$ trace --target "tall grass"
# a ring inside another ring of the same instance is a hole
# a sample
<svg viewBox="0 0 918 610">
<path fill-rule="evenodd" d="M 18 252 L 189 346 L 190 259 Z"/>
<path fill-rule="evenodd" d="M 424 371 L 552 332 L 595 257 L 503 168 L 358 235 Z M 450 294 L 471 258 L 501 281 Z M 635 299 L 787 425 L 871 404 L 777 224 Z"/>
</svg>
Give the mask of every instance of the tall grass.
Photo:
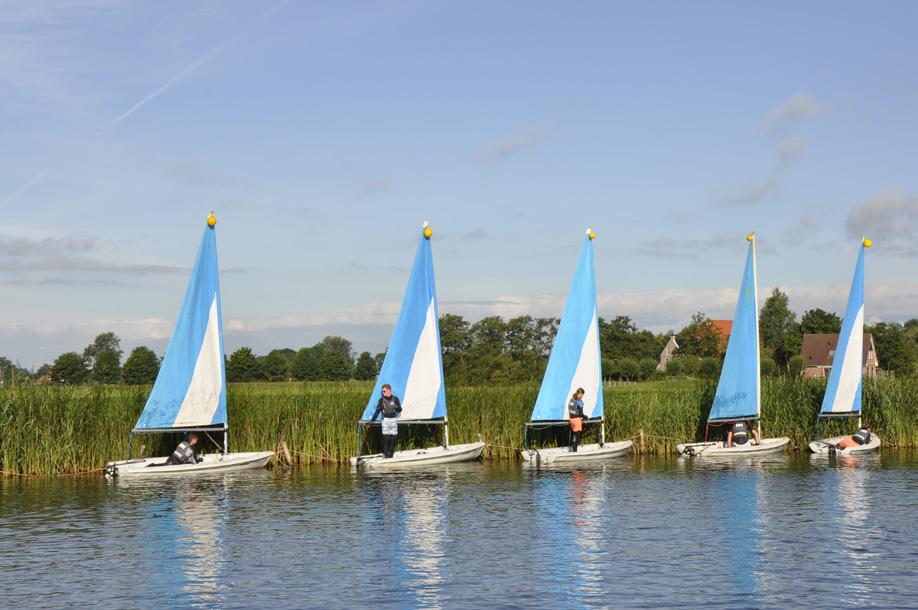
<svg viewBox="0 0 918 610">
<path fill-rule="evenodd" d="M 24 386 L 0 389 L 0 470 L 7 474 L 39 475 L 83 472 L 100 468 L 107 461 L 137 455 L 141 444 L 146 445 L 148 455 L 165 455 L 177 441 L 176 436 L 144 435 L 129 446 L 130 431 L 146 399 L 150 387 L 98 386 L 72 387 Z M 356 423 L 367 402 L 372 385 L 364 382 L 230 384 L 228 389 L 231 451 L 275 450 L 283 440 L 297 464 L 324 462 L 342 463 L 357 452 Z M 676 443 L 701 438 L 716 386 L 705 381 L 660 381 L 604 390 L 607 441 L 634 438 L 636 450 L 649 454 L 672 453 Z M 482 439 L 487 443 L 484 459 L 513 459 L 524 444 L 524 427 L 539 389 L 536 384 L 512 386 L 449 387 L 447 391 L 450 442 L 456 444 Z M 801 449 L 816 436 L 816 417 L 826 385 L 822 381 L 766 377 L 763 381 L 763 431 L 766 436 L 790 436 L 792 448 Z M 864 420 L 875 429 L 887 447 L 918 447 L 918 379 L 864 381 Z M 440 427 L 400 427 L 400 447 L 439 443 Z M 820 432 L 822 436 L 853 431 L 852 420 L 823 422 Z M 567 442 L 563 427 L 555 432 L 530 435 L 532 445 Z M 369 430 L 361 451 L 378 449 L 378 427 Z M 589 426 L 585 443 L 596 437 L 599 426 Z"/>
</svg>

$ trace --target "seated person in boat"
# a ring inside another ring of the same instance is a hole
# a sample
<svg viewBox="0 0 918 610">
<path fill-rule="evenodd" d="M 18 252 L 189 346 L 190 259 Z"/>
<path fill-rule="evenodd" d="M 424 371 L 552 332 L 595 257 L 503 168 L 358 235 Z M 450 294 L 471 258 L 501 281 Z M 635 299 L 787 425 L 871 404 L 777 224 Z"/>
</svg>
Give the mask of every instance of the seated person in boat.
<svg viewBox="0 0 918 610">
<path fill-rule="evenodd" d="M 837 449 L 842 449 L 864 445 L 870 442 L 871 438 L 870 428 L 865 426 L 860 428 L 855 434 L 843 438 L 836 444 L 833 447 Z"/>
<path fill-rule="evenodd" d="M 578 388 L 572 396 L 568 404 L 568 416 L 571 428 L 571 441 L 570 452 L 577 452 L 582 434 L 584 416 L 584 404 L 582 400 L 585 392 L 583 388 Z"/>
<path fill-rule="evenodd" d="M 751 420 L 742 420 L 733 423 L 727 435 L 726 447 L 733 447 L 738 445 L 742 445 L 748 442 L 751 434 L 753 439 L 752 444 L 757 446 L 760 442 L 758 430 L 753 425 Z"/>
<path fill-rule="evenodd" d="M 183 440 L 176 448 L 169 458 L 167 463 L 172 465 L 193 464 L 203 461 L 203 459 L 197 455 L 197 450 L 196 446 L 200 436 L 195 432 L 189 432 L 186 437 L 187 440 Z"/>
<path fill-rule="evenodd" d="M 397 418 L 402 409 L 399 398 L 393 395 L 390 384 L 383 384 L 381 389 L 382 395 L 377 403 L 377 407 L 370 421 L 375 421 L 378 415 L 382 414 L 382 423 L 383 452 L 385 458 L 392 458 L 394 455 L 398 432 L 397 427 Z"/>
</svg>

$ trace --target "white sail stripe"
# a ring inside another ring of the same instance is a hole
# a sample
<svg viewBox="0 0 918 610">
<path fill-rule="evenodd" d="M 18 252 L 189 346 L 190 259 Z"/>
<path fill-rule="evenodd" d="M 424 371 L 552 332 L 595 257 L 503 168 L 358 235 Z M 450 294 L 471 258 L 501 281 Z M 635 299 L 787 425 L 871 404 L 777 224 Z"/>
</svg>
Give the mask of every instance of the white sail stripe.
<svg viewBox="0 0 918 610">
<path fill-rule="evenodd" d="M 402 403 L 401 419 L 428 419 L 432 416 L 435 409 L 440 388 L 442 384 L 439 349 L 434 301 L 432 298 L 427 311 L 425 323 L 418 342 L 406 383 Z"/>
<path fill-rule="evenodd" d="M 576 389 L 581 387 L 585 390 L 584 397 L 584 413 L 591 417 L 597 404 L 600 387 L 600 367 L 597 311 L 594 306 L 593 317 L 582 347 L 578 363 L 571 381 L 566 400 L 570 399 Z"/>
<path fill-rule="evenodd" d="M 844 349 L 843 357 L 837 390 L 832 405 L 831 412 L 848 412 L 852 410 L 857 392 L 861 381 L 863 364 L 863 328 L 864 308 L 862 304 L 855 318 L 847 346 L 836 346 Z"/>
<path fill-rule="evenodd" d="M 210 308 L 207 326 L 195 366 L 191 381 L 173 425 L 177 427 L 204 425 L 210 425 L 218 406 L 223 386 L 222 363 L 223 354 L 221 354 L 216 294 Z"/>
</svg>

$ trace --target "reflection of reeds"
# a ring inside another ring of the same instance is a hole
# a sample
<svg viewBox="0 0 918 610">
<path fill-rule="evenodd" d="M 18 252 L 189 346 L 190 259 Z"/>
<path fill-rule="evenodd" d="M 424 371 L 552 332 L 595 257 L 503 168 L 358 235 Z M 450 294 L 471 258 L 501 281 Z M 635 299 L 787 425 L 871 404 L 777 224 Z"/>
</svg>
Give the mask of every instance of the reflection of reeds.
<svg viewBox="0 0 918 610">
<path fill-rule="evenodd" d="M 99 468 L 107 460 L 127 457 L 129 433 L 145 401 L 149 387 L 102 386 L 82 387 L 23 386 L 0 390 L 0 470 L 9 473 L 40 474 L 71 473 Z M 231 425 L 230 448 L 234 451 L 274 450 L 283 439 L 297 463 L 343 462 L 356 451 L 356 423 L 366 404 L 372 385 L 363 382 L 230 384 L 228 398 Z M 676 443 L 701 438 L 715 388 L 711 382 L 666 381 L 605 390 L 607 440 L 635 439 L 636 450 L 643 430 L 643 452 L 653 454 L 673 452 Z M 479 432 L 487 443 L 484 459 L 513 459 L 523 444 L 523 424 L 528 418 L 539 388 L 535 385 L 506 386 L 450 387 L 447 391 L 451 442 L 457 444 L 475 441 Z M 762 385 L 765 436 L 790 436 L 794 448 L 800 449 L 816 436 L 815 421 L 824 390 L 824 382 L 800 379 L 765 378 Z M 918 447 L 918 379 L 864 381 L 864 417 L 888 447 Z M 400 445 L 404 447 L 434 443 L 440 428 L 401 428 Z M 135 456 L 143 442 L 149 454 L 165 455 L 177 439 L 147 434 L 132 443 Z M 823 421 L 820 432 L 824 436 L 853 431 L 854 421 Z M 371 429 L 364 450 L 372 448 L 378 437 L 378 429 Z M 595 438 L 596 426 L 589 426 L 585 443 Z M 563 432 L 545 442 L 566 438 Z"/>
</svg>

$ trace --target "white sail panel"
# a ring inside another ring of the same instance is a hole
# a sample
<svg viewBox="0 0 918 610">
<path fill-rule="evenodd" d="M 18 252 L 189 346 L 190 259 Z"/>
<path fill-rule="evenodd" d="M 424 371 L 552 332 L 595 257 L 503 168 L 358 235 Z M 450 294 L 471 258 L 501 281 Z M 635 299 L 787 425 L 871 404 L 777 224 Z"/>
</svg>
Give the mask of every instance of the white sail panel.
<svg viewBox="0 0 918 610">
<path fill-rule="evenodd" d="M 206 329 L 191 381 L 174 423 L 174 427 L 209 425 L 218 407 L 223 387 L 223 356 L 220 346 L 217 301 L 215 296 L 210 307 Z"/>
<path fill-rule="evenodd" d="M 858 311 L 846 346 L 836 346 L 843 349 L 840 374 L 837 389 L 829 412 L 836 413 L 842 413 L 851 412 L 859 394 L 862 379 L 863 359 L 863 326 L 864 310 L 863 305 Z M 834 362 L 837 362 L 837 355 Z"/>
<path fill-rule="evenodd" d="M 584 405 L 584 412 L 588 417 L 592 417 L 593 411 L 597 404 L 601 392 L 600 381 L 601 377 L 600 360 L 600 352 L 598 332 L 598 314 L 594 308 L 592 321 L 588 329 L 579 358 L 567 395 L 572 396 L 576 389 L 581 388 L 585 390 L 583 401 Z"/>
<path fill-rule="evenodd" d="M 400 416 L 401 420 L 428 419 L 432 417 L 438 401 L 442 380 L 441 376 L 440 349 L 437 333 L 438 329 L 434 299 L 431 299 L 426 315 L 424 324 L 411 365 L 402 400 L 402 412 Z"/>
</svg>

